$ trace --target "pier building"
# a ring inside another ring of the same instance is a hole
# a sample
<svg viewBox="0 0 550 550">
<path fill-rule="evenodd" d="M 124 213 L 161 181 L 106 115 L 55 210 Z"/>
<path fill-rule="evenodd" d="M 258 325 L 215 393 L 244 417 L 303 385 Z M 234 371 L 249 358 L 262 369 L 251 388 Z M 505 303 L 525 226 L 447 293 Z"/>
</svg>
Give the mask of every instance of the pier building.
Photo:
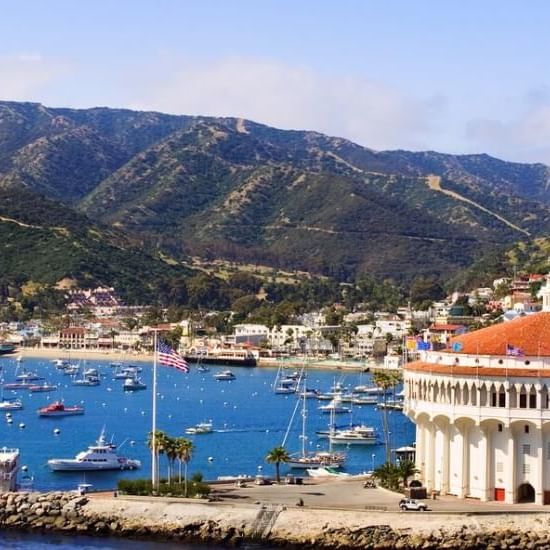
<svg viewBox="0 0 550 550">
<path fill-rule="evenodd" d="M 421 480 L 428 490 L 463 497 L 473 497 L 483 501 L 528 502 L 550 505 L 550 275 L 539 294 L 543 300 L 543 311 L 453 338 L 445 350 L 424 352 L 421 360 L 406 365 L 404 372 L 405 394 L 405 412 L 416 425 L 416 463 Z"/>
</svg>

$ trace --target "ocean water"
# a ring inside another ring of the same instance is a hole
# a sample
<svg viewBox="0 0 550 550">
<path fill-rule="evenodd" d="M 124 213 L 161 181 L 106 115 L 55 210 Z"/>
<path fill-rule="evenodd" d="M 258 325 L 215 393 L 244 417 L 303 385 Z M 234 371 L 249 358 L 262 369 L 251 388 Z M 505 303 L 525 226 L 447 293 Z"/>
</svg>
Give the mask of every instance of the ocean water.
<svg viewBox="0 0 550 550">
<path fill-rule="evenodd" d="M 25 358 L 22 366 L 45 377 L 48 382 L 58 384 L 58 390 L 50 393 L 30 393 L 24 390 L 6 391 L 4 397 L 21 397 L 24 410 L 11 412 L 14 423 L 8 425 L 4 413 L 0 413 L 0 446 L 20 448 L 22 464 L 32 478 L 35 490 L 71 490 L 82 482 L 91 483 L 95 489 L 114 489 L 119 478 L 150 477 L 150 452 L 146 445 L 147 435 L 151 428 L 152 362 L 137 363 L 144 369 L 140 377 L 148 386 L 147 390 L 130 393 L 122 391 L 123 380 L 112 380 L 113 369 L 107 361 L 88 360 L 84 366 L 98 368 L 102 376 L 102 384 L 96 387 L 71 386 L 71 379 L 56 369 L 51 361 L 45 359 Z M 212 367 L 209 373 L 200 373 L 192 366 L 189 375 L 160 365 L 158 371 L 157 427 L 174 436 L 183 436 L 185 428 L 203 421 L 213 421 L 214 433 L 187 437 L 195 442 L 194 454 L 189 466 L 189 473 L 201 472 L 205 479 L 213 480 L 222 475 L 258 474 L 274 475 L 274 466 L 265 463 L 265 455 L 273 447 L 281 444 L 296 404 L 296 396 L 277 395 L 271 392 L 277 369 L 267 368 L 233 368 L 237 380 L 229 382 L 216 381 L 212 376 L 224 367 Z M 141 470 L 121 472 L 71 473 L 51 472 L 47 466 L 47 459 L 72 457 L 95 441 L 104 426 L 108 437 L 120 446 L 119 453 L 143 461 Z M 338 447 L 347 452 L 348 458 L 345 471 L 356 474 L 384 462 L 384 445 L 366 446 Z M 327 392 L 336 380 L 350 386 L 368 382 L 371 375 L 338 371 L 310 370 L 307 386 Z M 326 440 L 316 439 L 315 430 L 328 428 L 329 416 L 317 410 L 324 402 L 307 399 L 307 445 L 310 450 L 326 448 Z M 414 426 L 401 412 L 389 411 L 392 448 L 414 442 Z M 35 410 L 57 399 L 63 399 L 66 405 L 81 404 L 85 407 L 85 415 L 65 418 L 39 418 Z M 364 422 L 381 430 L 381 412 L 371 405 L 354 407 L 351 415 L 337 415 L 337 425 Z M 298 410 L 286 446 L 289 451 L 298 451 L 300 447 L 301 419 Z M 14 381 L 17 368 L 15 357 L 2 357 L 0 361 L 5 382 Z M 161 458 L 163 476 L 166 472 L 166 464 Z"/>
<path fill-rule="evenodd" d="M 0 531 L 0 548 L 14 550 L 50 550 L 54 547 L 58 550 L 185 550 L 203 550 L 207 548 L 217 550 L 225 550 L 223 546 L 202 545 L 171 542 L 157 542 L 141 540 L 135 540 L 109 537 L 107 538 L 76 535 L 66 535 L 47 533 L 38 534 L 13 531 Z M 239 547 L 243 550 L 270 550 L 267 546 L 243 545 Z"/>
</svg>

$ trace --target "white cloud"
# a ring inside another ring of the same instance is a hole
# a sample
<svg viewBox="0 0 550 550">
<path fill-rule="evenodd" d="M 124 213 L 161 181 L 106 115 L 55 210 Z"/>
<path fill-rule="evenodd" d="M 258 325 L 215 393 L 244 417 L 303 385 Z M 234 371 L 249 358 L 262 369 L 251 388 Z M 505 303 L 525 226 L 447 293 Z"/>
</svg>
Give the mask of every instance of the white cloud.
<svg viewBox="0 0 550 550">
<path fill-rule="evenodd" d="M 0 56 L 0 99 L 18 101 L 40 101 L 43 89 L 65 73 L 67 67 L 64 62 L 54 59 L 47 59 L 36 53 L 21 53 L 16 55 Z"/>
<path fill-rule="evenodd" d="M 478 147 L 506 159 L 528 162 L 543 162 L 550 165 L 550 95 L 546 89 L 529 91 L 521 100 L 522 108 L 516 116 L 506 121 L 480 118 L 470 121 L 466 126 L 466 137 Z"/>
<path fill-rule="evenodd" d="M 139 95 L 130 103 L 130 107 L 176 113 L 242 117 L 282 128 L 309 129 L 344 137 L 373 148 L 425 148 L 430 141 L 426 135 L 432 131 L 432 123 L 442 109 L 442 101 L 437 98 L 422 100 L 411 98 L 384 84 L 356 76 L 319 74 L 307 68 L 287 65 L 273 60 L 242 58 L 226 58 L 200 64 L 186 61 L 179 61 L 175 71 L 172 63 L 158 67 L 138 84 Z"/>
</svg>

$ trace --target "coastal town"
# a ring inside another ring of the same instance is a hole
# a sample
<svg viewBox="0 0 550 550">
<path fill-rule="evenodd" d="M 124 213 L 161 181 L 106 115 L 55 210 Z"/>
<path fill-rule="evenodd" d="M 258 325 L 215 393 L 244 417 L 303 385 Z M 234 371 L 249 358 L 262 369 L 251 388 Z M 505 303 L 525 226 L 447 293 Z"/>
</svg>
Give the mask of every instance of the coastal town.
<svg viewBox="0 0 550 550">
<path fill-rule="evenodd" d="M 158 550 L 212 548 L 315 550 L 550 550 L 550 77 L 548 71 L 550 3 L 487 0 L 472 7 L 456 1 L 380 2 L 369 0 L 263 1 L 23 0 L 2 3 L 0 62 L 0 550 Z"/>
</svg>

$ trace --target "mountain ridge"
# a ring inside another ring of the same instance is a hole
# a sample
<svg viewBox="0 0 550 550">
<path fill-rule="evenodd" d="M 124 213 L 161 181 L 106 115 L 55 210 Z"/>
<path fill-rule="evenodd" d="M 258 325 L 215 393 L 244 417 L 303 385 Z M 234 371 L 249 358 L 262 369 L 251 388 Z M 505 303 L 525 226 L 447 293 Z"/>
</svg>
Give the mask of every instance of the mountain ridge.
<svg viewBox="0 0 550 550">
<path fill-rule="evenodd" d="M 550 168 L 542 164 L 509 163 L 486 155 L 449 155 L 434 152 L 376 151 L 341 138 L 300 130 L 281 130 L 243 119 L 190 116 L 102 108 L 86 109 L 50 109 L 41 105 L 0 102 L 0 188 L 15 190 L 23 187 L 76 208 L 98 223 L 110 226 L 180 260 L 191 254 L 304 270 L 349 280 L 364 272 L 398 281 L 410 281 L 419 275 L 432 275 L 441 280 L 457 272 L 490 251 L 550 232 Z M 427 186 L 428 177 L 437 177 L 442 191 Z"/>
</svg>

